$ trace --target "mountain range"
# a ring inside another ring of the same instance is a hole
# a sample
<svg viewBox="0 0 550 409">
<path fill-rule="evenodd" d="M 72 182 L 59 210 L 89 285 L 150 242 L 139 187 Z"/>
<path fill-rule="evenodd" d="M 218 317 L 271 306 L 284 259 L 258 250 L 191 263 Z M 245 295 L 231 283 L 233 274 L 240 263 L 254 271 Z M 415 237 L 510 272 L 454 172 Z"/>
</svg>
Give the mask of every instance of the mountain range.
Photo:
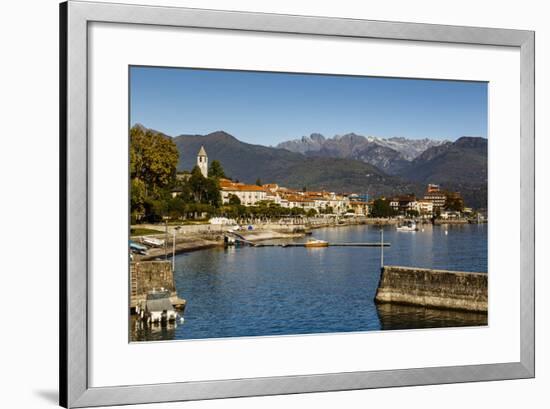
<svg viewBox="0 0 550 409">
<path fill-rule="evenodd" d="M 178 170 L 191 170 L 196 163 L 196 156 L 201 146 L 205 147 L 210 162 L 215 159 L 220 161 L 227 175 L 236 180 L 247 183 L 254 183 L 258 178 L 264 183 L 275 183 L 295 189 L 325 189 L 330 191 L 368 193 L 373 197 L 383 195 L 393 195 L 403 193 L 414 193 L 421 197 L 428 183 L 442 184 L 442 188 L 461 192 L 468 206 L 482 208 L 487 206 L 487 139 L 478 137 L 462 137 L 453 142 L 428 139 L 412 140 L 401 138 L 383 139 L 350 134 L 332 138 L 325 138 L 319 134 L 279 144 L 276 148 L 246 143 L 223 131 L 217 131 L 206 135 L 180 135 L 173 138 L 180 154 Z"/>
<path fill-rule="evenodd" d="M 227 175 L 236 180 L 247 183 L 254 183 L 258 178 L 265 183 L 277 183 L 283 186 L 298 189 L 305 187 L 309 189 L 323 189 L 342 192 L 349 191 L 369 191 L 373 194 L 382 195 L 389 195 L 399 191 L 412 191 L 416 189 L 415 184 L 385 173 L 377 167 L 363 161 L 329 157 L 306 157 L 302 154 L 282 149 L 244 143 L 222 130 L 206 135 L 180 135 L 173 139 L 180 153 L 180 160 L 177 170 L 190 170 L 196 163 L 196 153 L 204 145 L 210 161 L 216 159 L 220 161 Z"/>
<path fill-rule="evenodd" d="M 420 139 L 409 139 L 401 137 L 383 138 L 359 135 L 352 133 L 327 138 L 320 134 L 315 133 L 301 138 L 280 143 L 276 147 L 303 154 L 307 157 L 329 157 L 359 160 L 375 166 L 388 175 L 396 176 L 407 182 L 423 186 L 429 183 L 441 184 L 445 189 L 459 191 L 463 194 L 467 204 L 476 207 L 486 207 L 487 199 L 487 139 L 479 137 L 462 137 L 453 142 L 446 140 L 424 138 Z M 415 191 L 418 195 L 422 188 L 418 186 Z"/>
<path fill-rule="evenodd" d="M 401 137 L 381 138 L 370 136 L 364 136 L 352 133 L 327 138 L 321 134 L 315 133 L 304 137 L 280 143 L 276 147 L 310 156 L 334 157 L 359 160 L 376 166 L 388 174 L 397 174 L 413 160 L 429 148 L 443 145 L 450 141 L 426 138 L 422 139 L 409 139 Z"/>
</svg>

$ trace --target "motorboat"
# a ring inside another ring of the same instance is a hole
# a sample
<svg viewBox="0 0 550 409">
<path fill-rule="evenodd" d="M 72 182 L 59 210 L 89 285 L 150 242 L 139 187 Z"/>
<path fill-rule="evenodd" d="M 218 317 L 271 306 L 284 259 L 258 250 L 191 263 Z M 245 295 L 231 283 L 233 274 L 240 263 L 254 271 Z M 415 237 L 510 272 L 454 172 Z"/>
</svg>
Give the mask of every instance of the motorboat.
<svg viewBox="0 0 550 409">
<path fill-rule="evenodd" d="M 141 239 L 142 243 L 152 247 L 162 247 L 165 245 L 165 241 L 161 239 L 159 239 L 152 237 L 142 237 Z"/>
<path fill-rule="evenodd" d="M 142 301 L 138 307 L 140 318 L 148 322 L 172 322 L 177 319 L 178 315 L 174 308 L 170 299 L 170 293 L 162 288 L 160 291 L 156 290 L 149 291 L 146 296 L 146 299 Z"/>
<path fill-rule="evenodd" d="M 415 232 L 419 230 L 415 222 L 411 221 L 408 222 L 402 225 L 397 226 L 397 231 L 408 232 Z"/>
<path fill-rule="evenodd" d="M 142 245 L 130 240 L 129 243 L 129 247 L 131 252 L 143 255 L 147 255 L 147 251 L 148 249 L 146 246 Z"/>
<path fill-rule="evenodd" d="M 310 239 L 305 243 L 305 247 L 311 248 L 322 247 L 328 247 L 329 243 L 327 241 L 318 239 Z"/>
</svg>

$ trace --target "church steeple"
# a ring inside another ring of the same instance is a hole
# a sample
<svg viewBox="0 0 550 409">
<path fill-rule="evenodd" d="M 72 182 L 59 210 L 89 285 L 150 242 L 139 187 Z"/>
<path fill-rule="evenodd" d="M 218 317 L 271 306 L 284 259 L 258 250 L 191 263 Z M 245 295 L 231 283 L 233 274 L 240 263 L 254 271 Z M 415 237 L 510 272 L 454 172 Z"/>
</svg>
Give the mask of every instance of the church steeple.
<svg viewBox="0 0 550 409">
<path fill-rule="evenodd" d="M 199 168 L 202 174 L 205 178 L 208 177 L 208 159 L 204 146 L 201 146 L 197 156 L 197 165 Z"/>
</svg>

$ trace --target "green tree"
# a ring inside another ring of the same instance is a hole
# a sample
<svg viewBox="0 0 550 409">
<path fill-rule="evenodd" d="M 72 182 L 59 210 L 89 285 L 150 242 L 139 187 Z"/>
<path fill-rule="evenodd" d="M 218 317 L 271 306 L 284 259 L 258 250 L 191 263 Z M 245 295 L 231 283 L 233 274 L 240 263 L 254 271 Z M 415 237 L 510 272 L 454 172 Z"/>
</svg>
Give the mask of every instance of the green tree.
<svg viewBox="0 0 550 409">
<path fill-rule="evenodd" d="M 207 204 L 216 208 L 218 208 L 222 203 L 221 194 L 218 179 L 213 178 L 209 178 L 206 180 L 205 189 L 203 203 Z"/>
<path fill-rule="evenodd" d="M 195 166 L 191 172 L 191 176 L 188 182 L 195 202 L 201 203 L 204 197 L 206 189 L 207 179 L 203 175 L 199 167 Z"/>
<path fill-rule="evenodd" d="M 228 198 L 228 201 L 229 205 L 239 205 L 241 204 L 241 200 L 240 199 L 237 195 L 233 194 L 230 194 Z"/>
<path fill-rule="evenodd" d="M 448 195 L 446 199 L 445 206 L 444 206 L 446 210 L 463 212 L 464 208 L 464 204 L 463 200 L 459 197 Z"/>
<path fill-rule="evenodd" d="M 130 129 L 130 199 L 130 208 L 133 222 L 144 218 L 151 220 L 155 220 L 162 216 L 162 206 L 159 201 L 165 194 L 167 189 L 174 181 L 179 154 L 176 146 L 171 138 L 144 128 L 140 126 L 135 126 Z"/>
<path fill-rule="evenodd" d="M 373 203 L 372 210 L 371 208 L 370 215 L 373 217 L 389 217 L 394 215 L 394 212 L 390 205 L 388 200 L 382 199 L 376 199 Z"/>
<path fill-rule="evenodd" d="M 260 178 L 257 178 L 256 183 L 257 186 L 262 186 L 262 183 Z"/>
<path fill-rule="evenodd" d="M 306 214 L 308 218 L 309 217 L 313 217 L 317 216 L 317 211 L 314 209 L 309 209 Z"/>
<path fill-rule="evenodd" d="M 208 174 L 210 177 L 218 178 L 226 178 L 226 176 L 224 172 L 224 170 L 219 160 L 213 160 L 210 165 L 210 166 Z"/>
<path fill-rule="evenodd" d="M 144 182 L 137 178 L 131 179 L 130 194 L 130 206 L 132 218 L 135 221 L 139 220 L 145 213 L 146 190 Z"/>
<path fill-rule="evenodd" d="M 130 176 L 132 180 L 137 179 L 141 180 L 144 184 L 145 192 L 145 196 L 158 195 L 160 189 L 164 188 L 174 182 L 179 155 L 176 145 L 171 138 L 144 128 L 139 126 L 133 126 L 130 131 Z"/>
<path fill-rule="evenodd" d="M 195 166 L 192 171 L 188 183 L 195 202 L 203 204 L 207 204 L 214 207 L 219 207 L 221 204 L 221 197 L 218 179 L 214 178 L 205 178 L 202 174 L 198 166 Z"/>
</svg>

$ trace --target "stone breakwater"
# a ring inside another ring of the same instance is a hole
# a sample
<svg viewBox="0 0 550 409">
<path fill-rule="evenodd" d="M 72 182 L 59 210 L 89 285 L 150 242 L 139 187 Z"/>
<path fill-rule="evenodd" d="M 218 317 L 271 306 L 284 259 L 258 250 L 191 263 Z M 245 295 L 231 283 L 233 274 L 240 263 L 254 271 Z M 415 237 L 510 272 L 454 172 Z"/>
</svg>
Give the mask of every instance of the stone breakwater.
<svg viewBox="0 0 550 409">
<path fill-rule="evenodd" d="M 393 303 L 414 305 L 427 307 L 482 312 L 487 312 L 488 306 L 488 292 L 487 287 L 488 277 L 486 273 L 467 272 L 440 270 L 395 266 L 383 266 L 375 301 L 381 303 Z"/>
<path fill-rule="evenodd" d="M 130 308 L 133 310 L 140 302 L 145 300 L 148 292 L 154 290 L 159 290 L 162 288 L 170 292 L 170 300 L 175 307 L 180 307 L 185 305 L 185 300 L 179 298 L 176 290 L 173 273 L 170 261 L 140 261 L 140 262 L 130 262 Z"/>
</svg>

